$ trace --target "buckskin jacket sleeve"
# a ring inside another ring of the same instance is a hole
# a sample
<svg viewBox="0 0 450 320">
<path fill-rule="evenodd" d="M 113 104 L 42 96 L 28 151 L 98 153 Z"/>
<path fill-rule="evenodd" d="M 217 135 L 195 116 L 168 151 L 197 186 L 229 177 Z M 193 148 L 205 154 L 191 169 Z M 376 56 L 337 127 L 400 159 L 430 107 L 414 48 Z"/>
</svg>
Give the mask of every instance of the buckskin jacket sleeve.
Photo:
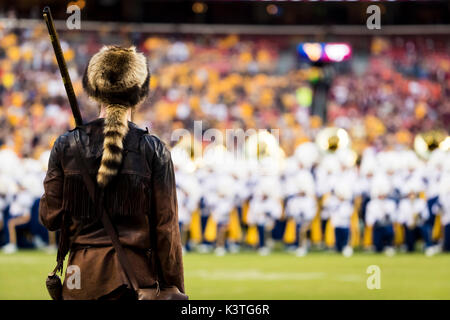
<svg viewBox="0 0 450 320">
<path fill-rule="evenodd" d="M 45 192 L 40 201 L 39 210 L 39 220 L 48 230 L 53 231 L 60 229 L 63 211 L 62 201 L 63 203 L 63 195 L 64 173 L 61 164 L 60 156 L 63 146 L 64 137 L 60 136 L 55 142 L 51 152 L 48 165 L 48 170 L 44 182 L 44 188 Z"/>
<path fill-rule="evenodd" d="M 151 218 L 154 226 L 154 240 L 160 274 L 161 286 L 176 286 L 180 291 L 184 293 L 184 282 L 181 241 L 178 222 L 177 203 L 175 178 L 173 165 L 169 151 L 159 139 L 153 136 L 149 136 L 154 152 L 151 163 L 152 175 L 152 186 L 151 190 L 152 194 Z"/>
</svg>

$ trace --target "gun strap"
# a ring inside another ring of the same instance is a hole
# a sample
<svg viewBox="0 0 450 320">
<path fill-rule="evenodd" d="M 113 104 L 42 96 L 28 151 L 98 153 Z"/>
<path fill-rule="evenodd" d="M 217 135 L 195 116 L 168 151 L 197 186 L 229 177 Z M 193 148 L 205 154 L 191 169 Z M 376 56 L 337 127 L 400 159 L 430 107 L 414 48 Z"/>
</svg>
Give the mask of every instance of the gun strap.
<svg viewBox="0 0 450 320">
<path fill-rule="evenodd" d="M 134 291 L 137 292 L 139 288 L 137 280 L 120 242 L 117 232 L 112 223 L 103 202 L 103 190 L 101 190 L 97 198 L 96 193 L 96 185 L 90 175 L 81 155 L 81 145 L 78 127 L 69 134 L 70 145 L 75 154 L 75 158 L 80 169 L 90 197 L 93 202 L 97 207 L 101 216 L 101 220 L 105 230 L 111 239 L 114 248 L 116 252 L 120 264 L 126 276 L 129 283 Z"/>
</svg>

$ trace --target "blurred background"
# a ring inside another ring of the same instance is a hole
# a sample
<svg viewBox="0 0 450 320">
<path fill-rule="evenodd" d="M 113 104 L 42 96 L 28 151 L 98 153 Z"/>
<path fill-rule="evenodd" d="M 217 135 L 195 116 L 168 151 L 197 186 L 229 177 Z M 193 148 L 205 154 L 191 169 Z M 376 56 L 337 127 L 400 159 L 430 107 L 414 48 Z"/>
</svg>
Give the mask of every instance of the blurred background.
<svg viewBox="0 0 450 320">
<path fill-rule="evenodd" d="M 46 28 L 41 18 L 42 7 L 50 5 L 84 121 L 94 120 L 98 115 L 98 107 L 83 91 L 81 81 L 88 59 L 104 45 L 134 46 L 148 57 L 151 69 L 150 96 L 134 115 L 134 122 L 158 136 L 171 147 L 176 173 L 180 227 L 187 261 L 185 274 L 195 290 L 194 297 L 228 298 L 233 297 L 291 298 L 320 297 L 369 297 L 357 285 L 366 281 L 351 268 L 368 265 L 369 261 L 382 263 L 395 254 L 399 265 L 390 267 L 398 272 L 405 264 L 415 266 L 402 280 L 420 276 L 414 290 L 409 290 L 395 272 L 390 274 L 394 290 L 381 297 L 425 298 L 419 292 L 438 298 L 448 298 L 449 258 L 450 238 L 450 4 L 446 1 L 315 2 L 305 1 L 159 1 L 141 0 L 15 1 L 4 0 L 0 4 L 0 240 L 5 270 L 0 269 L 0 276 L 5 275 L 8 264 L 20 263 L 29 255 L 44 265 L 50 258 L 37 252 L 55 252 L 58 235 L 48 233 L 38 222 L 38 208 L 50 149 L 58 136 L 75 126 Z M 215 146 L 195 157 L 194 146 L 206 148 L 211 143 L 205 139 L 193 144 L 193 138 L 171 142 L 173 131 L 182 128 L 194 132 L 194 120 L 202 122 L 202 133 L 213 127 L 224 134 L 226 129 L 262 129 L 237 147 L 245 149 L 245 159 L 236 159 L 226 146 Z M 278 281 L 295 282 L 269 295 L 258 295 L 256 286 L 230 293 L 202 291 L 202 281 L 247 280 L 263 278 L 268 271 Z M 295 285 L 296 281 L 308 281 L 313 286 L 333 274 L 323 262 L 324 257 L 344 266 L 344 273 L 333 278 L 334 285 L 316 295 L 304 296 Z M 370 30 L 366 27 L 367 7 L 374 4 L 381 9 L 381 30 Z M 76 4 L 81 10 L 81 30 L 68 30 L 66 7 Z M 305 256 L 318 257 L 306 263 L 307 270 L 299 274 L 302 260 L 286 260 Z M 260 255 L 265 257 L 267 270 L 254 270 Z M 237 270 L 235 256 L 248 260 Z M 347 265 L 340 255 L 354 259 L 356 265 Z M 232 260 L 216 261 L 210 253 Z M 279 129 L 277 136 L 268 133 L 271 129 Z M 356 286 L 341 289 L 344 282 Z"/>
</svg>

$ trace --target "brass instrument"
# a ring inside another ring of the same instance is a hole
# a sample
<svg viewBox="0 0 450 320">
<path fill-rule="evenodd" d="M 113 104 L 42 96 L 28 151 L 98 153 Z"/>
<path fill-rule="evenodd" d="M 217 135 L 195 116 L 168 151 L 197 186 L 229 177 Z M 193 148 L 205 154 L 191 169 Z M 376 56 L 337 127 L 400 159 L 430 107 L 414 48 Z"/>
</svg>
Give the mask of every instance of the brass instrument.
<svg viewBox="0 0 450 320">
<path fill-rule="evenodd" d="M 281 147 L 280 148 L 279 142 L 276 137 L 269 132 L 264 130 L 261 130 L 256 133 L 248 137 L 245 146 L 245 154 L 246 158 L 250 159 L 254 159 L 261 160 L 266 158 L 270 158 L 274 159 L 278 161 L 282 161 L 285 157 L 285 153 Z"/>
<path fill-rule="evenodd" d="M 424 159 L 428 159 L 432 151 L 439 148 L 444 151 L 450 150 L 450 136 L 447 135 L 445 131 L 441 130 L 434 130 L 422 133 L 416 135 L 414 141 L 414 150 L 420 157 Z"/>
<path fill-rule="evenodd" d="M 346 130 L 336 127 L 328 127 L 321 130 L 317 135 L 315 141 L 319 148 L 323 152 L 334 152 L 338 150 L 338 149 L 342 149 L 349 148 L 351 144 L 350 138 Z"/>
<path fill-rule="evenodd" d="M 277 138 L 269 132 L 264 130 L 260 130 L 248 137 L 245 143 L 245 157 L 247 160 L 254 161 L 258 168 L 264 174 L 275 174 L 284 168 L 285 152 L 280 146 Z"/>
</svg>

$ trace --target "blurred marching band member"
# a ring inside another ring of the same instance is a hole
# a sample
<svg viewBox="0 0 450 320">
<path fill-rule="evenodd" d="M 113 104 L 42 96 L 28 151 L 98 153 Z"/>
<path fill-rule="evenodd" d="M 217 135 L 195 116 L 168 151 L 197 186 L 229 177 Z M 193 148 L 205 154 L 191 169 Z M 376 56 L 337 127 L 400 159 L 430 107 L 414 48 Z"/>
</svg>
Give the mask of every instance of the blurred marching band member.
<svg viewBox="0 0 450 320">
<path fill-rule="evenodd" d="M 4 253 L 13 253 L 18 250 L 17 243 L 17 234 L 16 227 L 18 227 L 26 224 L 30 221 L 31 217 L 31 208 L 33 204 L 34 198 L 31 192 L 27 190 L 26 183 L 22 182 L 17 185 L 19 185 L 17 194 L 12 201 L 9 208 L 8 215 L 9 216 L 6 223 L 7 230 L 9 238 L 8 244 L 5 245 L 2 249 Z"/>
<path fill-rule="evenodd" d="M 186 227 L 189 224 L 191 216 L 188 208 L 189 196 L 185 190 L 177 183 L 176 189 L 177 193 L 178 216 L 180 232 L 181 238 L 182 238 L 183 250 L 186 250 L 186 246 L 187 242 L 186 235 L 187 232 Z"/>
<path fill-rule="evenodd" d="M 366 213 L 367 205 L 370 200 L 370 191 L 374 175 L 376 173 L 377 167 L 376 157 L 374 151 L 371 149 L 366 149 L 363 154 L 359 170 L 359 176 L 357 184 L 357 190 L 361 198 L 361 204 L 359 210 L 359 215 L 361 219 L 365 222 L 365 217 Z"/>
<path fill-rule="evenodd" d="M 297 203 L 300 201 L 292 199 L 298 197 L 302 189 L 306 188 L 311 192 L 304 192 L 313 197 L 315 202 L 315 186 L 313 170 L 320 156 L 318 148 L 316 144 L 311 142 L 305 142 L 296 147 L 294 155 L 286 159 L 284 169 L 281 176 L 280 182 L 282 187 L 283 205 L 286 218 L 284 224 L 283 233 L 286 233 L 286 224 L 290 218 L 295 220 L 295 241 L 293 246 L 289 245 L 288 249 L 295 249 L 297 254 L 300 256 L 306 255 L 308 246 L 306 242 L 310 221 L 314 218 L 317 211 L 311 212 L 306 208 L 297 208 Z M 309 212 L 301 212 L 306 209 Z M 311 215 L 310 219 L 305 217 Z M 313 206 L 317 206 L 316 202 Z M 299 228 L 303 229 L 300 232 Z"/>
<path fill-rule="evenodd" d="M 234 181 L 234 206 L 236 210 L 238 222 L 239 226 L 235 226 L 246 232 L 248 230 L 247 225 L 247 220 L 249 203 L 253 193 L 253 186 L 250 180 L 250 171 L 248 161 L 242 160 L 237 160 L 233 164 L 230 174 Z M 229 248 L 231 252 L 235 252 L 239 251 L 241 242 L 242 239 L 234 239 L 236 240 L 230 243 Z M 242 232 L 241 235 L 242 238 Z"/>
<path fill-rule="evenodd" d="M 180 233 L 182 240 L 183 247 L 183 251 L 190 251 L 191 249 L 188 242 L 189 235 L 188 232 L 191 221 L 192 213 L 197 209 L 199 205 L 200 195 L 200 188 L 197 179 L 193 175 L 186 173 L 181 170 L 176 170 L 176 189 L 177 193 L 178 213 L 178 217 L 180 229 Z"/>
<path fill-rule="evenodd" d="M 0 174 L 0 231 L 1 233 L 4 229 L 6 220 L 6 216 L 8 208 L 14 196 L 15 191 L 13 189 L 14 185 L 15 187 L 14 181 L 13 181 L 6 176 L 7 175 L 2 174 L 1 176 Z"/>
<path fill-rule="evenodd" d="M 231 211 L 235 209 L 234 193 L 233 186 L 233 179 L 228 175 L 222 175 L 217 177 L 216 183 L 217 187 L 216 191 L 213 196 L 210 205 L 212 217 L 217 224 L 217 236 L 215 253 L 220 256 L 225 255 L 226 251 L 227 239 L 226 239 Z"/>
<path fill-rule="evenodd" d="M 0 235 L 3 229 L 4 221 L 4 210 L 6 207 L 6 202 L 3 195 L 1 193 L 0 196 Z"/>
<path fill-rule="evenodd" d="M 322 237 L 322 245 L 325 246 L 325 233 L 327 224 L 332 212 L 333 208 L 330 201 L 325 200 L 329 197 L 334 195 L 335 191 L 335 187 L 338 180 L 339 180 L 340 166 L 339 160 L 336 155 L 332 154 L 326 154 L 322 159 L 317 169 L 316 178 L 316 192 L 321 201 L 322 204 L 320 212 L 321 225 Z"/>
<path fill-rule="evenodd" d="M 20 159 L 15 156 L 12 152 L 5 150 L 1 152 L 2 165 L 1 180 L 4 191 L 2 210 L 4 229 L 7 244 L 2 248 L 4 253 L 13 253 L 17 251 L 19 239 L 16 228 L 25 229 L 32 235 L 32 243 L 28 244 L 38 248 L 42 248 L 46 245 L 42 238 L 49 235 L 38 222 L 37 212 L 35 209 L 43 192 L 42 182 L 43 180 L 43 167 L 42 162 L 30 158 Z"/>
<path fill-rule="evenodd" d="M 353 193 L 357 192 L 358 174 L 357 170 L 355 166 L 357 156 L 355 152 L 350 149 L 346 148 L 344 149 L 340 149 L 336 151 L 337 158 L 338 158 L 341 169 L 339 173 L 339 181 L 346 181 L 351 187 L 350 193 L 351 192 L 353 196 Z"/>
<path fill-rule="evenodd" d="M 23 169 L 26 173 L 22 180 L 26 183 L 28 190 L 33 198 L 30 210 L 30 220 L 26 227 L 32 236 L 32 244 L 39 249 L 45 249 L 50 252 L 57 250 L 56 249 L 56 241 L 55 234 L 45 229 L 39 221 L 39 208 L 40 198 L 44 192 L 44 189 L 42 183 L 45 177 L 45 171 L 48 165 L 48 161 L 50 154 L 50 150 L 43 152 L 37 160 L 29 158 L 21 160 Z"/>
<path fill-rule="evenodd" d="M 340 180 L 336 186 L 335 195 L 332 196 L 326 199 L 327 205 L 331 210 L 331 222 L 334 227 L 335 237 L 335 244 L 337 252 L 341 252 L 344 256 L 348 257 L 353 254 L 353 250 L 349 244 L 350 232 L 350 220 L 354 210 L 352 189 L 352 185 L 344 180 Z"/>
<path fill-rule="evenodd" d="M 257 186 L 253 197 L 250 202 L 247 221 L 250 226 L 257 226 L 259 240 L 258 251 L 260 255 L 268 255 L 271 249 L 267 246 L 266 241 L 267 232 L 273 229 L 275 221 L 276 220 L 281 218 L 282 209 L 279 192 L 280 188 L 278 181 L 275 177 L 262 177 Z"/>
<path fill-rule="evenodd" d="M 214 170 L 212 164 L 207 163 L 202 167 L 196 170 L 196 175 L 197 179 L 200 186 L 200 198 L 199 203 L 200 211 L 201 231 L 202 235 L 204 235 L 209 217 L 215 200 L 214 195 L 217 187 L 216 184 L 217 174 Z M 204 239 L 203 237 L 201 245 L 198 248 L 200 252 L 208 252 L 212 247 L 211 243 Z"/>
<path fill-rule="evenodd" d="M 440 149 L 436 149 L 432 151 L 428 160 L 426 168 L 426 174 L 424 174 L 424 177 L 426 185 L 426 197 L 427 205 L 429 213 L 429 217 L 427 223 L 431 230 L 435 224 L 437 212 L 439 207 L 439 200 L 440 186 L 441 178 L 444 173 L 444 165 L 446 161 L 446 153 Z M 432 238 L 431 241 L 436 244 Z"/>
<path fill-rule="evenodd" d="M 380 176 L 384 175 L 388 184 L 389 184 L 390 188 L 389 194 L 385 195 L 389 198 L 395 201 L 396 205 L 400 199 L 400 190 L 404 182 L 404 175 L 401 169 L 403 163 L 400 154 L 394 151 L 382 151 L 377 154 L 377 161 L 381 168 L 381 172 L 377 172 Z"/>
<path fill-rule="evenodd" d="M 424 169 L 424 165 L 422 161 L 418 157 L 416 153 L 412 150 L 406 150 L 396 153 L 400 155 L 399 167 L 399 171 L 401 176 L 402 183 L 409 181 L 416 181 L 423 180 Z"/>
<path fill-rule="evenodd" d="M 446 176 L 442 177 L 440 184 L 439 193 L 439 206 L 441 210 L 441 221 L 443 228 L 444 233 L 444 237 L 442 249 L 446 252 L 450 252 L 450 171 Z"/>
<path fill-rule="evenodd" d="M 349 236 L 346 243 L 350 243 L 350 238 L 352 227 L 352 219 L 354 210 L 359 210 L 363 198 L 359 183 L 360 183 L 359 174 L 356 164 L 358 156 L 356 152 L 349 148 L 340 148 L 336 152 L 341 165 L 341 172 L 339 176 L 339 183 L 345 183 L 348 188 L 348 191 L 344 191 L 348 200 L 351 202 L 351 212 L 349 213 L 348 220 Z M 359 236 L 359 215 L 353 225 L 353 230 L 355 238 Z M 349 245 L 347 245 L 341 249 L 345 256 L 351 256 L 353 252 L 353 248 Z"/>
<path fill-rule="evenodd" d="M 314 167 L 317 163 L 320 157 L 318 149 L 315 143 L 309 142 L 305 142 L 298 146 L 295 151 L 294 155 L 286 160 L 286 165 L 283 174 L 285 186 L 296 186 L 299 178 L 303 178 L 314 184 L 312 186 L 315 193 L 314 179 L 315 181 L 314 172 Z M 286 198 L 296 193 L 296 191 L 290 192 L 291 187 L 287 187 L 285 190 L 284 195 Z"/>
<path fill-rule="evenodd" d="M 224 205 L 224 198 L 229 198 L 233 200 L 235 198 L 231 194 L 232 189 L 225 191 L 223 186 L 221 191 L 219 180 L 222 184 L 227 183 L 231 184 L 232 180 L 230 176 L 229 169 L 232 162 L 232 156 L 223 145 L 210 144 L 204 151 L 201 161 L 201 166 L 197 169 L 196 174 L 197 179 L 200 186 L 200 196 L 199 205 L 201 217 L 201 232 L 203 236 L 202 243 L 198 248 L 201 253 L 209 252 L 212 248 L 212 243 L 206 240 L 205 233 L 207 229 L 208 222 L 214 210 L 218 210 L 218 198 L 222 199 L 221 204 Z M 227 217 L 225 223 L 222 227 L 223 236 L 226 237 Z M 225 219 L 225 215 L 222 211 L 219 216 Z M 220 223 L 214 216 L 215 223 Z M 222 250 L 220 249 L 217 251 L 222 255 Z M 226 196 L 224 192 L 231 193 Z M 219 230 L 217 230 L 217 237 L 219 234 Z M 225 238 L 222 244 L 225 245 Z"/>
<path fill-rule="evenodd" d="M 420 237 L 425 241 L 425 251 L 428 256 L 434 254 L 431 241 L 431 229 L 428 228 L 427 221 L 429 217 L 429 213 L 425 199 L 421 197 L 420 193 L 423 192 L 424 187 L 422 183 L 419 179 L 411 180 L 407 181 L 403 189 L 403 198 L 400 200 L 398 212 L 398 222 L 404 227 L 405 235 L 405 241 L 408 252 L 413 252 L 415 249 L 416 240 Z"/>
<path fill-rule="evenodd" d="M 373 233 L 373 242 L 376 252 L 380 252 L 385 251 L 387 255 L 393 255 L 395 252 L 393 248 L 394 233 L 393 226 L 395 219 L 397 205 L 394 199 L 388 197 L 392 189 L 387 176 L 382 174 L 376 177 L 375 177 L 371 187 L 371 199 L 367 205 L 366 220 L 367 226 L 372 227 Z"/>
<path fill-rule="evenodd" d="M 242 160 L 239 160 L 233 163 L 233 167 L 230 173 L 231 176 L 234 180 L 235 200 L 235 204 L 238 210 L 239 215 L 241 219 L 243 218 L 242 213 L 243 215 L 243 207 L 244 203 L 248 201 L 252 194 L 253 188 L 250 182 L 250 171 L 247 162 Z"/>
<path fill-rule="evenodd" d="M 291 184 L 291 191 L 292 195 L 287 199 L 285 211 L 287 218 L 294 218 L 296 225 L 296 255 L 301 257 L 306 255 L 308 251 L 307 232 L 309 230 L 311 223 L 315 216 L 317 211 L 317 200 L 315 196 L 315 189 L 313 177 L 309 172 L 301 172 L 294 176 L 295 178 Z"/>
<path fill-rule="evenodd" d="M 306 171 L 312 173 L 314 166 L 318 163 L 320 156 L 318 148 L 316 144 L 311 142 L 305 142 L 298 146 L 295 151 L 293 158 L 297 163 L 298 167 L 296 171 L 298 172 L 302 171 Z"/>
</svg>

